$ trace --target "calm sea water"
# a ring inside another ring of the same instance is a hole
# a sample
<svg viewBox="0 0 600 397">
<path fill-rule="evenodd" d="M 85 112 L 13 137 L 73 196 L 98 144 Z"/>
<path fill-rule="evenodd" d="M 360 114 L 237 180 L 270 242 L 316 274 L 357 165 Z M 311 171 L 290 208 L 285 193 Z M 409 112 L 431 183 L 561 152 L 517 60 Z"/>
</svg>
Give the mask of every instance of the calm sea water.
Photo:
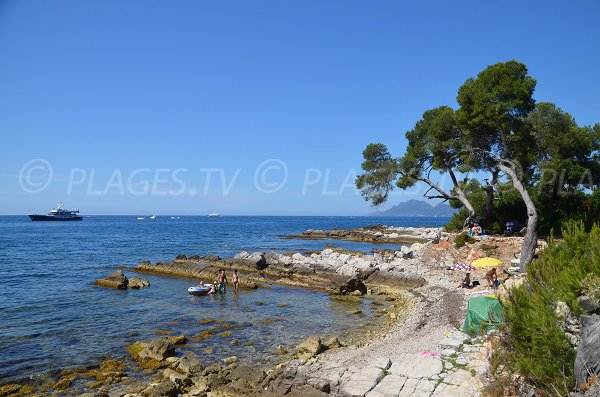
<svg viewBox="0 0 600 397">
<path fill-rule="evenodd" d="M 88 216 L 81 222 L 32 222 L 25 216 L 0 216 L 0 375 L 0 381 L 39 375 L 55 369 L 93 364 L 104 358 L 124 355 L 126 345 L 140 339 L 156 337 L 157 330 L 194 335 L 215 324 L 201 324 L 200 319 L 211 318 L 229 322 L 232 335 L 189 345 L 210 362 L 230 355 L 266 362 L 273 359 L 272 353 L 278 344 L 292 348 L 299 340 L 311 334 L 338 335 L 360 326 L 368 319 L 372 304 L 341 302 L 325 294 L 306 290 L 276 287 L 272 290 L 243 291 L 237 298 L 230 293 L 216 299 L 189 296 L 186 291 L 193 281 L 180 278 L 145 276 L 152 284 L 148 289 L 121 291 L 100 288 L 91 284 L 95 279 L 105 276 L 121 265 L 132 266 L 143 260 L 171 260 L 178 254 L 214 254 L 229 256 L 241 251 L 313 251 L 322 249 L 328 244 L 367 252 L 376 246 L 372 244 L 321 240 L 288 240 L 280 237 L 310 229 L 353 228 L 378 223 L 401 226 L 441 226 L 447 220 L 438 218 L 313 217 L 182 217 L 175 219 L 165 216 L 137 221 L 136 216 Z M 364 311 L 360 316 L 347 316 L 356 306 Z M 232 339 L 238 339 L 240 344 L 231 344 Z M 128 335 L 135 330 L 136 336 Z"/>
</svg>

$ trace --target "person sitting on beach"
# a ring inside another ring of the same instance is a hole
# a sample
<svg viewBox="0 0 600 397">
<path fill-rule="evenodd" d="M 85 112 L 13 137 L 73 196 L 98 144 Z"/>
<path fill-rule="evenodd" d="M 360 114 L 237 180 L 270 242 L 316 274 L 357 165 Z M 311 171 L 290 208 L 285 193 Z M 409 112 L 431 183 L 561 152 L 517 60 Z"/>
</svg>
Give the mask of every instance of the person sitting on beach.
<svg viewBox="0 0 600 397">
<path fill-rule="evenodd" d="M 461 287 L 464 288 L 470 289 L 472 288 L 470 276 L 470 273 L 466 273 L 465 277 L 462 281 L 462 283 Z"/>
<path fill-rule="evenodd" d="M 498 280 L 496 268 L 492 268 L 491 270 L 486 273 L 486 278 L 489 287 L 496 288 L 498 285 Z"/>
<path fill-rule="evenodd" d="M 227 282 L 227 278 L 225 273 L 223 269 L 221 269 L 217 277 L 217 287 L 219 291 L 225 292 L 225 290 Z"/>
<path fill-rule="evenodd" d="M 239 283 L 240 285 L 239 279 L 239 275 L 237 270 L 234 270 L 232 278 L 232 282 L 234 289 L 234 294 L 238 294 L 239 292 Z"/>
<path fill-rule="evenodd" d="M 472 237 L 481 235 L 483 231 L 480 225 L 478 224 L 476 224 L 469 230 L 468 235 Z"/>
</svg>

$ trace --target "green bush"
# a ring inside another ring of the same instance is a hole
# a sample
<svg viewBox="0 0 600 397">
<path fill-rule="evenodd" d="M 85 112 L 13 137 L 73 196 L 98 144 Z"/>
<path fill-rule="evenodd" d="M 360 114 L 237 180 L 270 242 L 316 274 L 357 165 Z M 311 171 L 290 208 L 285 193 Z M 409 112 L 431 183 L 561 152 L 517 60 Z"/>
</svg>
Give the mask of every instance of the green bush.
<svg viewBox="0 0 600 397">
<path fill-rule="evenodd" d="M 589 297 L 596 305 L 600 305 L 600 277 L 592 273 L 590 273 L 582 280 L 581 285 L 581 292 L 585 295 Z"/>
<path fill-rule="evenodd" d="M 576 352 L 568 341 L 558 322 L 553 309 L 557 301 L 565 301 L 576 315 L 580 312 L 577 299 L 582 287 L 582 282 L 589 274 L 600 276 L 600 228 L 595 224 L 590 233 L 586 233 L 583 223 L 570 223 L 563 230 L 564 242 L 558 243 L 552 239 L 537 261 L 532 262 L 528 267 L 527 282 L 520 287 L 511 290 L 509 304 L 505 305 L 505 316 L 508 328 L 501 352 L 509 369 L 520 374 L 537 385 L 541 396 L 566 395 L 574 385 L 573 367 Z"/>
<path fill-rule="evenodd" d="M 475 243 L 476 240 L 465 232 L 458 234 L 455 238 L 454 243 L 456 248 L 458 248 L 462 247 L 467 243 L 471 244 Z"/>
</svg>

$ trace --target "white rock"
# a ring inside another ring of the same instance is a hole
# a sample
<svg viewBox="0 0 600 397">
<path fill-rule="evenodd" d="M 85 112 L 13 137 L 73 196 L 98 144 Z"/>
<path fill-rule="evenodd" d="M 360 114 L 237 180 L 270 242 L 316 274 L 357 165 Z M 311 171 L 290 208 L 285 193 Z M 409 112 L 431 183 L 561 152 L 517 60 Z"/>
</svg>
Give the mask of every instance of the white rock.
<svg viewBox="0 0 600 397">
<path fill-rule="evenodd" d="M 437 374 L 443 371 L 443 365 L 441 360 L 436 357 L 422 356 L 414 353 L 412 354 L 403 354 L 401 360 L 401 361 L 393 363 L 389 370 L 390 374 L 400 375 L 409 378 L 427 378 Z"/>
<path fill-rule="evenodd" d="M 387 375 L 369 392 L 367 393 L 365 397 L 393 397 L 398 396 L 399 393 L 407 379 L 407 378 L 401 376 L 395 375 Z"/>
<path fill-rule="evenodd" d="M 346 373 L 340 381 L 341 383 L 340 390 L 343 395 L 350 397 L 361 397 L 363 396 L 372 389 L 384 378 L 385 374 L 382 369 L 371 367 L 356 372 Z"/>
</svg>

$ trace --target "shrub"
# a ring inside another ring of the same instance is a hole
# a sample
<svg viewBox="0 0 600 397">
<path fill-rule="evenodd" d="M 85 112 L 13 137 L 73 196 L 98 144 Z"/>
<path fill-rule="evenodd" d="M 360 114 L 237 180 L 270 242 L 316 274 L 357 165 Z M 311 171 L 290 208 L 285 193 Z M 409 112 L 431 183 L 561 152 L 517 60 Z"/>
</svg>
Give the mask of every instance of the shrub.
<svg viewBox="0 0 600 397">
<path fill-rule="evenodd" d="M 506 361 L 507 369 L 520 374 L 538 386 L 539 396 L 566 395 L 575 384 L 573 373 L 575 353 L 559 324 L 553 309 L 557 301 L 566 302 L 575 314 L 579 314 L 578 296 L 583 286 L 588 285 L 582 280 L 600 276 L 600 227 L 594 226 L 590 233 L 586 233 L 583 223 L 570 223 L 563 230 L 564 242 L 558 243 L 552 240 L 537 260 L 528 266 L 527 283 L 510 291 L 509 305 L 505 305 L 505 317 L 508 329 L 503 339 L 502 354 Z"/>
<path fill-rule="evenodd" d="M 596 305 L 600 305 L 600 277 L 592 273 L 588 273 L 581 283 L 581 292 L 585 295 L 589 297 Z"/>
<path fill-rule="evenodd" d="M 467 243 L 471 244 L 475 243 L 476 240 L 465 232 L 464 233 L 458 234 L 455 238 L 454 243 L 456 248 L 458 248 L 462 247 Z"/>
</svg>

